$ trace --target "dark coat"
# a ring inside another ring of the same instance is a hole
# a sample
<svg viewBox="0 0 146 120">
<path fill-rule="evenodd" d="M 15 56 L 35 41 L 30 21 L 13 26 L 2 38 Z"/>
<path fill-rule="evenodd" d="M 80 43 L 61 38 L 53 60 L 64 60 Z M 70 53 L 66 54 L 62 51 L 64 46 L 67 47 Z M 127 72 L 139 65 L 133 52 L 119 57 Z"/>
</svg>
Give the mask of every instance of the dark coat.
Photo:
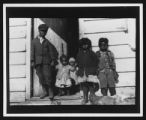
<svg viewBox="0 0 146 120">
<path fill-rule="evenodd" d="M 58 53 L 55 47 L 46 39 L 45 39 L 41 45 L 40 40 L 38 37 L 36 38 L 32 41 L 31 48 L 31 61 L 34 62 L 35 65 L 42 64 L 49 64 L 53 61 L 55 61 L 58 57 Z"/>
<path fill-rule="evenodd" d="M 96 75 L 97 68 L 98 64 L 98 60 L 96 55 L 93 51 L 89 50 L 85 53 L 81 50 L 78 51 L 80 52 L 78 52 L 76 60 L 78 65 L 79 69 L 77 73 L 78 76 L 82 77 L 84 74 L 84 70 L 86 75 L 86 76 L 91 75 Z"/>
</svg>

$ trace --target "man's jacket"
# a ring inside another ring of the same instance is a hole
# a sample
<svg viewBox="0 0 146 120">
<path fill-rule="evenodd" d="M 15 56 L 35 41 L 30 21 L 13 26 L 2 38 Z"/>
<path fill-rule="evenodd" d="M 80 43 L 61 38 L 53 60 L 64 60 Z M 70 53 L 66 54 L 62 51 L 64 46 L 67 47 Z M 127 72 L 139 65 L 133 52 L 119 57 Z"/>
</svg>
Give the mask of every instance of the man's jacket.
<svg viewBox="0 0 146 120">
<path fill-rule="evenodd" d="M 34 62 L 35 66 L 39 64 L 49 64 L 53 61 L 56 61 L 58 57 L 58 53 L 55 47 L 46 39 L 45 38 L 41 45 L 40 40 L 38 37 L 36 38 L 33 40 L 32 39 L 31 50 L 31 62 Z"/>
</svg>

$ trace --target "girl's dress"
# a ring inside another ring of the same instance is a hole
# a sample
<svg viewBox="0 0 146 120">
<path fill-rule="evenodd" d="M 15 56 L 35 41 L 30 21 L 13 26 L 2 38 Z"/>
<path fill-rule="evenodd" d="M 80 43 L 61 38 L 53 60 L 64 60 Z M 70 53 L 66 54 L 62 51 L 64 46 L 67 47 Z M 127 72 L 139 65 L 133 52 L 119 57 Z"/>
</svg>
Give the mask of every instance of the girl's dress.
<svg viewBox="0 0 146 120">
<path fill-rule="evenodd" d="M 71 82 L 69 73 L 70 67 L 69 65 L 64 66 L 61 64 L 60 64 L 56 66 L 56 69 L 58 69 L 58 72 L 57 73 L 55 86 L 61 88 L 70 87 L 71 86 Z"/>
<path fill-rule="evenodd" d="M 79 69 L 75 66 L 70 66 L 70 72 L 69 70 L 70 76 L 70 77 L 73 81 L 74 80 L 76 86 L 78 84 L 77 77 L 77 69 Z"/>
</svg>

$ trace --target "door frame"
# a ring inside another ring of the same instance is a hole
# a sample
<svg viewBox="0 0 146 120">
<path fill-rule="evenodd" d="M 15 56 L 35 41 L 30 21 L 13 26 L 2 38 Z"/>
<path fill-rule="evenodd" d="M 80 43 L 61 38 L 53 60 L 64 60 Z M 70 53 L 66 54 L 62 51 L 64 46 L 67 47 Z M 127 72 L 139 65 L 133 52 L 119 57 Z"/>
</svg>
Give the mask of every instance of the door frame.
<svg viewBox="0 0 146 120">
<path fill-rule="evenodd" d="M 32 25 L 31 20 L 33 18 L 28 18 L 27 21 L 27 28 L 26 41 L 26 45 L 25 43 L 26 47 L 26 89 L 25 87 L 26 91 L 26 99 L 30 99 L 31 95 L 31 86 L 30 88 L 31 84 L 31 29 Z"/>
</svg>

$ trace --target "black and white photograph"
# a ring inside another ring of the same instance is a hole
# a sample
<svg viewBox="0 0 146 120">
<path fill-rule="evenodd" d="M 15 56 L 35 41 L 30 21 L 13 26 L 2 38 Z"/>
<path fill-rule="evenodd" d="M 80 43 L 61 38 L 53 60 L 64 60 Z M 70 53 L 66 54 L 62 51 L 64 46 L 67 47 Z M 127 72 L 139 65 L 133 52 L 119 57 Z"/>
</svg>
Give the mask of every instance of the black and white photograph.
<svg viewBox="0 0 146 120">
<path fill-rule="evenodd" d="M 3 4 L 3 39 L 4 45 L 4 66 L 3 95 L 4 106 L 3 108 L 5 116 L 21 116 L 25 115 L 32 116 L 56 116 L 56 114 L 62 116 L 66 113 L 66 116 L 105 116 L 104 115 L 118 116 L 118 113 L 129 116 L 142 116 L 143 108 L 143 81 L 142 77 L 143 71 L 142 57 L 143 32 L 142 28 L 143 22 L 143 4 L 79 4 L 21 4 Z"/>
</svg>

